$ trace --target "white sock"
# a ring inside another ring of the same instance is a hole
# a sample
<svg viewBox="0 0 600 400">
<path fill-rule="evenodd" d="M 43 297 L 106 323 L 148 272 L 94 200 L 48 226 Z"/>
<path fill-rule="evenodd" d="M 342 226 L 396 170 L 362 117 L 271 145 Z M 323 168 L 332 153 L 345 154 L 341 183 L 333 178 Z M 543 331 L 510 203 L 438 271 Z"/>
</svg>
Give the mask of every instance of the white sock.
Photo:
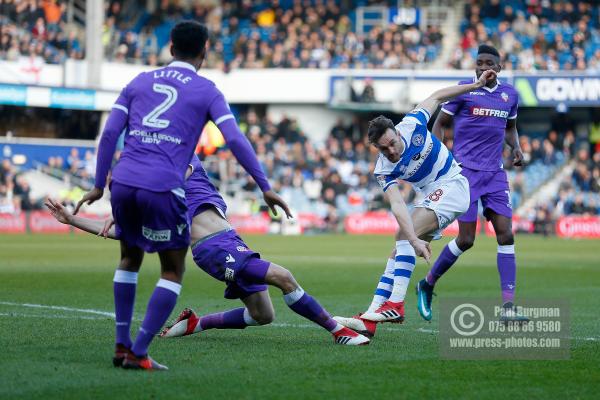
<svg viewBox="0 0 600 400">
<path fill-rule="evenodd" d="M 251 317 L 249 312 L 247 308 L 244 309 L 243 318 L 245 323 L 249 326 L 255 326 L 259 325 L 257 321 L 256 321 Z"/>
<path fill-rule="evenodd" d="M 289 306 L 293 305 L 295 303 L 306 293 L 304 291 L 300 286 L 293 291 L 284 295 L 283 296 L 285 303 Z"/>
<path fill-rule="evenodd" d="M 456 238 L 454 239 L 448 243 L 448 247 L 450 251 L 454 256 L 458 257 L 463 254 L 463 252 L 458 246 L 456 242 Z"/>
<path fill-rule="evenodd" d="M 391 296 L 388 301 L 397 302 L 405 301 L 404 300 L 413 270 L 414 270 L 416 261 L 416 254 L 413 248 L 407 240 L 401 240 L 396 242 L 396 257 L 395 261 L 394 284 Z"/>
<path fill-rule="evenodd" d="M 371 303 L 366 312 L 373 312 L 390 297 L 393 287 L 394 279 L 395 259 L 391 258 L 393 259 L 388 259 L 384 272 L 381 276 Z"/>
<path fill-rule="evenodd" d="M 169 290 L 179 296 L 181 291 L 182 285 L 176 282 L 160 278 L 156 286 L 157 287 L 161 287 L 165 289 Z"/>
<path fill-rule="evenodd" d="M 133 272 L 122 270 L 117 269 L 115 272 L 113 282 L 122 283 L 137 284 L 138 278 L 138 274 L 137 272 Z"/>
</svg>

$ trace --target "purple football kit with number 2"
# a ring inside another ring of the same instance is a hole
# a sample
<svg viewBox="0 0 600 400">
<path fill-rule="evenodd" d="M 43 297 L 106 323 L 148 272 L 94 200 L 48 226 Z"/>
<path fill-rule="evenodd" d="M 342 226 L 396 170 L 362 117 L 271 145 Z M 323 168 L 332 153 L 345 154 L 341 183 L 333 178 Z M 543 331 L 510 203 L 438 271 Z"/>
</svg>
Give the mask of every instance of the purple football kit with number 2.
<svg viewBox="0 0 600 400">
<path fill-rule="evenodd" d="M 187 247 L 190 242 L 190 234 L 184 188 L 185 173 L 202 130 L 208 120 L 220 123 L 233 117 L 225 99 L 212 82 L 198 75 L 192 65 L 181 62 L 174 62 L 165 68 L 140 74 L 124 88 L 113 107 L 114 118 L 126 116 L 125 145 L 119 160 L 112 170 L 111 193 L 111 202 L 117 233 L 128 245 L 140 247 L 147 252 L 153 252 Z M 111 162 L 119 131 L 110 135 L 103 135 L 100 145 L 96 186 L 102 188 Z"/>
</svg>

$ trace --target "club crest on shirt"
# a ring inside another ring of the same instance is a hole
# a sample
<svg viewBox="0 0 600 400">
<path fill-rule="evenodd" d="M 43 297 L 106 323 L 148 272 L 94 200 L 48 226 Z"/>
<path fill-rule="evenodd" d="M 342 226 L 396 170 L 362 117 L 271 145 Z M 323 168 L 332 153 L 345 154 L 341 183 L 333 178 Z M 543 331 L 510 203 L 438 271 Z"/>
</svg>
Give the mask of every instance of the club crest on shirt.
<svg viewBox="0 0 600 400">
<path fill-rule="evenodd" d="M 411 141 L 413 145 L 417 146 L 421 146 L 424 144 L 425 140 L 425 139 L 424 135 L 420 134 L 414 134 Z"/>
<path fill-rule="evenodd" d="M 507 102 L 509 98 L 508 94 L 507 94 L 504 92 L 501 93 L 501 97 L 505 103 L 506 102 Z"/>
</svg>

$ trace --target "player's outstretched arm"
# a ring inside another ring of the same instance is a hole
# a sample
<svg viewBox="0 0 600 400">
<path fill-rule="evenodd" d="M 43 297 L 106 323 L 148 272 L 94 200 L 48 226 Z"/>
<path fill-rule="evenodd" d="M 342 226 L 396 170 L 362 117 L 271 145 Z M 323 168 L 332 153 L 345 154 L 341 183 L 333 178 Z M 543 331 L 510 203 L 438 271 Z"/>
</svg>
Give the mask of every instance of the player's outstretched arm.
<svg viewBox="0 0 600 400">
<path fill-rule="evenodd" d="M 263 193 L 264 200 L 271 210 L 277 215 L 275 206 L 281 207 L 288 218 L 292 217 L 288 206 L 285 201 L 272 191 L 267 178 L 250 143 L 243 133 L 241 132 L 229 107 L 223 96 L 218 96 L 211 104 L 209 111 L 212 120 L 216 124 L 223 135 L 226 143 L 234 156 L 247 173 L 251 175 Z"/>
<path fill-rule="evenodd" d="M 398 222 L 401 231 L 406 237 L 415 250 L 417 256 L 424 257 L 429 264 L 429 262 L 431 255 L 431 251 L 429 243 L 418 238 L 415 232 L 411 217 L 403 198 L 398 185 L 392 185 L 385 192 L 391 206 L 391 210 Z"/>
<path fill-rule="evenodd" d="M 107 221 L 94 220 L 92 219 L 78 216 L 71 213 L 60 203 L 52 199 L 48 198 L 45 202 L 45 205 L 49 210 L 54 218 L 58 221 L 64 224 L 70 225 L 95 235 L 102 236 L 106 238 L 117 239 L 114 226 Z"/>
<path fill-rule="evenodd" d="M 485 86 L 487 82 L 496 78 L 496 72 L 492 70 L 488 70 L 482 73 L 478 81 L 470 84 L 452 86 L 437 90 L 425 100 L 419 104 L 416 108 L 424 108 L 430 115 L 434 114 L 440 104 L 462 94 Z"/>
<path fill-rule="evenodd" d="M 438 115 L 434 123 L 431 131 L 439 140 L 443 142 L 447 135 L 448 130 L 449 132 L 453 122 L 453 117 L 442 110 Z"/>
</svg>

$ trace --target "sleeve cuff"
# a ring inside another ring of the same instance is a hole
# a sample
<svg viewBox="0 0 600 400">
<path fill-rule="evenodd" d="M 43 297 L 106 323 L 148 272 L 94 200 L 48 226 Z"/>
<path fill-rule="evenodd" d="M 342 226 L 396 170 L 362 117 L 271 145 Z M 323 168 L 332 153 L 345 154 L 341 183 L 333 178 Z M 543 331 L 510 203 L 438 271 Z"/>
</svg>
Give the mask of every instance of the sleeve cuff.
<svg viewBox="0 0 600 400">
<path fill-rule="evenodd" d="M 268 181 L 265 182 L 259 185 L 259 187 L 263 193 L 264 193 L 271 190 L 271 187 Z"/>
<path fill-rule="evenodd" d="M 128 108 L 122 105 L 116 103 L 114 104 L 113 104 L 111 108 L 113 109 L 117 109 L 122 111 L 126 114 L 128 114 Z"/>
<path fill-rule="evenodd" d="M 396 180 L 392 180 L 394 181 L 389 182 L 385 185 L 382 188 L 384 193 L 385 192 L 390 188 L 390 187 L 394 185 L 398 185 L 398 182 Z"/>
<path fill-rule="evenodd" d="M 234 115 L 232 114 L 227 114 L 218 118 L 214 121 L 215 125 L 218 125 L 227 120 L 231 119 L 235 119 Z"/>
<path fill-rule="evenodd" d="M 447 114 L 453 116 L 455 115 L 455 113 L 448 110 L 442 107 L 441 110 L 442 111 Z"/>
</svg>

